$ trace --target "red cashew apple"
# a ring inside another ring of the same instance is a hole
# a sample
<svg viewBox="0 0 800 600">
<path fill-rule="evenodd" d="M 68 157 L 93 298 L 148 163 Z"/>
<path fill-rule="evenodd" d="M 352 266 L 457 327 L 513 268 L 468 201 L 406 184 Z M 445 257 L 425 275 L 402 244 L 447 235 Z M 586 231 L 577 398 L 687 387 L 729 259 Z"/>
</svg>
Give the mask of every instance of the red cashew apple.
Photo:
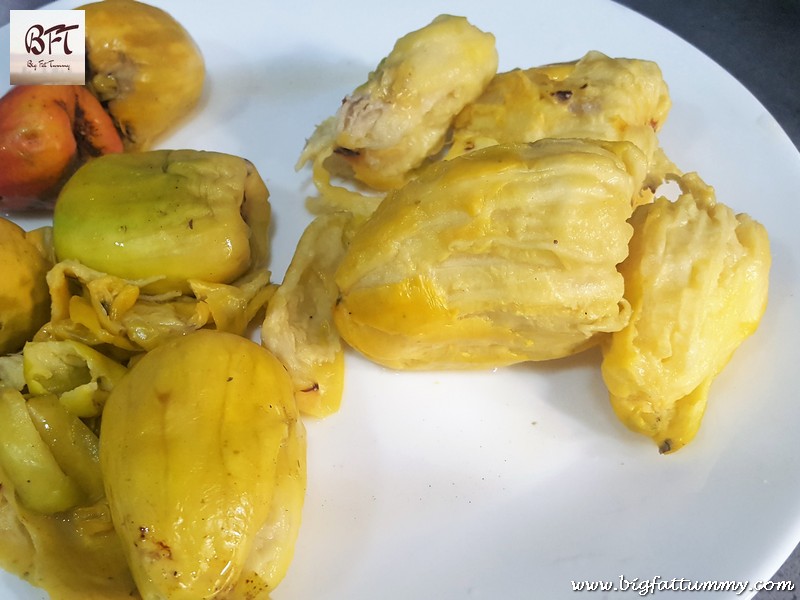
<svg viewBox="0 0 800 600">
<path fill-rule="evenodd" d="M 31 85 L 14 87 L 0 99 L 0 209 L 10 211 L 38 208 L 51 208 L 62 184 L 78 167 L 92 157 L 123 151 L 123 143 L 113 121 L 97 98 L 84 87 L 75 85 Z"/>
</svg>

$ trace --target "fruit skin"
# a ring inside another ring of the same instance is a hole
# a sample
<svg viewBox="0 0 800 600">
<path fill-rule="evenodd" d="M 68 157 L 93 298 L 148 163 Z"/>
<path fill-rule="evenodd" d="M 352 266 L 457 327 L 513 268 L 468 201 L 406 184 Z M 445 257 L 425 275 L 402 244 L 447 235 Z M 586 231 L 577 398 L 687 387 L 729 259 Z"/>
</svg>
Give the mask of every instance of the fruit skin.
<svg viewBox="0 0 800 600">
<path fill-rule="evenodd" d="M 28 409 L 26 400 L 19 391 L 5 387 L 0 387 L 0 432 L 3 442 L 0 446 L 0 467 L 13 484 L 20 502 L 30 509 L 43 514 L 50 514 L 64 511 L 78 504 L 82 499 L 79 484 L 63 471 L 47 442 L 42 439 Z"/>
<path fill-rule="evenodd" d="M 650 205 L 638 207 L 631 219 L 634 229 L 628 258 L 620 265 L 632 311 L 628 325 L 608 338 L 603 346 L 602 373 L 614 412 L 627 427 L 652 439 L 662 453 L 675 452 L 693 440 L 701 424 L 712 382 L 723 369 L 742 342 L 756 331 L 767 305 L 771 256 L 768 235 L 763 225 L 717 201 L 713 189 L 692 172 L 678 179 L 682 193 L 674 203 L 662 197 Z"/>
<path fill-rule="evenodd" d="M 52 264 L 44 248 L 36 242 L 37 232 L 26 233 L 19 225 L 7 219 L 0 217 L 0 269 L 2 273 L 0 277 L 0 355 L 19 351 L 23 346 L 50 317 L 50 299 L 46 275 Z"/>
<path fill-rule="evenodd" d="M 103 406 L 109 392 L 126 371 L 125 367 L 104 354 L 76 340 L 31 341 L 26 343 L 23 349 L 23 372 L 29 394 L 46 395 L 56 395 L 64 408 L 77 417 L 88 419 L 101 416 Z"/>
<path fill-rule="evenodd" d="M 643 153 L 631 143 L 549 139 L 531 144 L 493 146 L 429 166 L 401 189 L 389 193 L 372 216 L 355 233 L 334 277 L 341 293 L 334 309 L 334 321 L 345 342 L 376 362 L 397 369 L 490 368 L 528 360 L 543 360 L 567 356 L 597 343 L 601 334 L 620 329 L 626 324 L 630 308 L 623 297 L 624 283 L 615 266 L 625 258 L 632 229 L 627 220 L 645 175 L 646 163 Z"/>
<path fill-rule="evenodd" d="M 335 270 L 359 221 L 346 213 L 338 212 L 318 216 L 309 224 L 298 242 L 294 255 L 282 282 L 268 303 L 261 331 L 262 344 L 275 354 L 287 368 L 295 386 L 295 397 L 301 413 L 318 417 L 326 417 L 338 411 L 342 402 L 345 363 L 344 348 L 333 321 L 333 308 L 338 296 L 338 289 L 334 280 Z"/>
<path fill-rule="evenodd" d="M 281 363 L 267 350 L 246 338 L 214 330 L 203 330 L 169 341 L 143 356 L 113 390 L 105 407 L 100 437 L 100 460 L 114 525 L 121 539 L 138 589 L 144 599 L 201 600 L 207 598 L 265 598 L 283 577 L 290 562 L 299 526 L 306 481 L 305 435 L 293 397 L 293 385 Z"/>
<path fill-rule="evenodd" d="M 498 58 L 494 36 L 473 26 L 464 17 L 442 14 L 427 25 L 398 39 L 392 50 L 369 75 L 366 81 L 345 98 L 336 115 L 324 121 L 315 131 L 301 155 L 298 166 L 323 159 L 333 152 L 333 157 L 345 164 L 334 166 L 332 170 L 345 173 L 350 169 L 355 179 L 377 190 L 393 189 L 402 185 L 420 164 L 443 147 L 451 122 L 461 109 L 478 96 L 497 70 Z"/>
<path fill-rule="evenodd" d="M 187 116 L 201 99 L 205 78 L 205 66 L 203 56 L 188 31 L 167 12 L 154 6 L 132 0 L 103 0 L 78 7 L 85 11 L 87 68 L 87 87 L 104 105 L 113 119 L 123 138 L 126 150 L 146 150 Z"/>
<path fill-rule="evenodd" d="M 651 159 L 658 145 L 656 133 L 667 119 L 671 104 L 668 88 L 658 65 L 652 61 L 609 57 L 597 51 L 590 51 L 577 61 L 547 65 L 526 69 L 516 69 L 497 74 L 476 101 L 469 104 L 454 120 L 453 144 L 446 154 L 451 158 L 469 151 L 497 143 L 530 142 L 549 137 L 566 137 L 632 141 Z"/>
<path fill-rule="evenodd" d="M 79 166 L 91 158 L 109 153 L 122 152 L 122 141 L 111 119 L 99 101 L 84 87 L 72 85 L 30 85 L 14 87 L 0 99 L 0 182 L 0 208 L 8 210 L 24 210 L 30 208 L 51 208 L 60 187 Z"/>
<path fill-rule="evenodd" d="M 53 231 L 55 250 L 59 260 L 75 260 L 92 269 L 129 280 L 153 280 L 144 289 L 146 293 L 189 292 L 191 279 L 211 283 L 231 283 L 254 266 L 265 266 L 268 255 L 268 230 L 270 219 L 269 192 L 254 166 L 248 160 L 222 153 L 193 150 L 155 150 L 150 152 L 127 153 L 101 157 L 80 168 L 62 190 L 54 210 Z"/>
</svg>

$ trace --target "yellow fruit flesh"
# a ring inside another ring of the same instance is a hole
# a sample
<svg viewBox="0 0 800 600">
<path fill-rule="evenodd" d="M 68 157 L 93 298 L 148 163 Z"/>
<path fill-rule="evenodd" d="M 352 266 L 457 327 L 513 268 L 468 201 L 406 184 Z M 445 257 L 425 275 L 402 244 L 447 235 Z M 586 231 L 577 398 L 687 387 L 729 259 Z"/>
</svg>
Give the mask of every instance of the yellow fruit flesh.
<svg viewBox="0 0 800 600">
<path fill-rule="evenodd" d="M 183 119 L 198 103 L 202 94 L 205 78 L 205 66 L 201 52 L 188 32 L 170 15 L 162 9 L 135 0 L 104 0 L 79 7 L 85 14 L 86 25 L 87 79 L 88 88 L 107 108 L 119 129 L 128 150 L 147 150 L 163 135 Z"/>
<path fill-rule="evenodd" d="M 18 351 L 48 319 L 50 314 L 50 299 L 46 278 L 46 274 L 51 265 L 43 250 L 29 239 L 34 233 L 29 234 L 16 224 L 4 218 L 0 218 L 0 261 L 2 276 L 0 276 L 0 355 Z"/>
<path fill-rule="evenodd" d="M 335 271 L 346 249 L 347 241 L 355 227 L 354 219 L 342 212 L 318 217 L 308 226 L 300 240 L 293 258 L 282 283 L 269 303 L 261 332 L 262 343 L 284 363 L 293 379 L 298 407 L 305 414 L 322 417 L 335 413 L 340 407 L 343 392 L 345 359 L 343 346 L 333 321 L 333 311 L 339 292 L 334 280 Z"/>
<path fill-rule="evenodd" d="M 223 332 L 202 331 L 165 343 L 143 357 L 113 390 L 104 412 L 101 439 L 101 465 L 115 526 L 121 537 L 135 581 L 144 597 L 199 600 L 225 594 L 236 588 L 251 586 L 252 598 L 265 597 L 283 577 L 293 551 L 305 487 L 305 442 L 294 402 L 292 384 L 282 365 L 267 350 L 244 338 Z M 264 536 L 265 531 L 278 532 L 275 540 Z"/>
<path fill-rule="evenodd" d="M 662 197 L 653 204 L 638 208 L 631 220 L 635 232 L 630 245 L 630 255 L 619 268 L 625 278 L 625 296 L 631 302 L 632 313 L 629 325 L 611 336 L 604 350 L 602 370 L 614 410 L 628 427 L 652 438 L 663 452 L 675 451 L 691 441 L 700 427 L 711 382 L 725 366 L 736 348 L 756 330 L 766 306 L 771 255 L 766 230 L 746 215 L 736 215 L 730 208 L 716 202 L 713 191 L 695 175 L 689 174 L 680 180 L 684 192 L 674 203 Z"/>
<path fill-rule="evenodd" d="M 54 245 L 59 260 L 76 260 L 87 266 L 112 275 L 128 279 L 155 280 L 145 286 L 150 294 L 187 290 L 192 279 L 214 283 L 231 283 L 253 266 L 266 263 L 270 212 L 267 189 L 252 164 L 244 159 L 222 153 L 187 150 L 159 150 L 147 152 L 106 155 L 84 165 L 62 189 L 54 213 Z"/>
<path fill-rule="evenodd" d="M 400 38 L 389 53 L 369 76 L 367 81 L 346 97 L 337 114 L 318 127 L 304 150 L 299 163 L 326 157 L 330 152 L 350 170 L 355 179 L 376 189 L 385 190 L 398 187 L 406 181 L 410 172 L 443 147 L 452 119 L 468 103 L 475 99 L 497 70 L 498 56 L 493 35 L 482 31 L 468 22 L 464 17 L 440 15 L 427 25 Z"/>
<path fill-rule="evenodd" d="M 395 368 L 487 368 L 528 360 L 542 360 L 569 355 L 596 343 L 598 334 L 617 330 L 627 322 L 628 303 L 623 299 L 623 281 L 615 266 L 625 258 L 631 230 L 627 220 L 644 175 L 644 156 L 631 143 L 599 143 L 583 140 L 546 140 L 534 144 L 495 146 L 429 167 L 403 188 L 389 194 L 371 218 L 356 233 L 335 275 L 341 294 L 334 312 L 335 323 L 346 342 L 373 360 Z"/>
</svg>

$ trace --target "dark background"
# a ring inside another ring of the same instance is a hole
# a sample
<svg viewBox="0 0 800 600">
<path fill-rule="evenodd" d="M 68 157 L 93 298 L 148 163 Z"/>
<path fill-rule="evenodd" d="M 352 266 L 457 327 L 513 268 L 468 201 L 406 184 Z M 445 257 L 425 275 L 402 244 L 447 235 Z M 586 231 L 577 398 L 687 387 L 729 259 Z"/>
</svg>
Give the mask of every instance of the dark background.
<svg viewBox="0 0 800 600">
<path fill-rule="evenodd" d="M 702 51 L 730 73 L 752 92 L 778 121 L 797 147 L 800 148 L 800 0 L 615 0 L 619 3 L 657 22 Z"/>
</svg>

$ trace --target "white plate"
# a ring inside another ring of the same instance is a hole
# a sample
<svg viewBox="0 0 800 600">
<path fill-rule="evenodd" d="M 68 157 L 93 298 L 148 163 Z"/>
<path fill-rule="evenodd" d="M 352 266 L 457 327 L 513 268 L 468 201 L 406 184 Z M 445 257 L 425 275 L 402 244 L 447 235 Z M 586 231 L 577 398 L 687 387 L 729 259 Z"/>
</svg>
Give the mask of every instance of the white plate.
<svg viewBox="0 0 800 600">
<path fill-rule="evenodd" d="M 800 480 L 797 469 L 800 314 L 798 300 L 800 155 L 772 117 L 741 85 L 708 58 L 662 28 L 616 4 L 594 0 L 522 0 L 497 4 L 485 0 L 378 2 L 371 0 L 341 0 L 337 3 L 228 0 L 209 9 L 189 0 L 161 2 L 192 32 L 206 56 L 210 83 L 202 111 L 161 146 L 218 150 L 247 157 L 255 163 L 271 189 L 275 218 L 273 270 L 280 278 L 308 217 L 302 201 L 311 190 L 308 171 L 296 173 L 292 166 L 313 126 L 336 109 L 342 97 L 360 83 L 399 37 L 443 12 L 463 15 L 496 36 L 503 69 L 578 58 L 589 50 L 658 61 L 670 86 L 674 107 L 661 137 L 668 154 L 685 170 L 696 170 L 717 189 L 719 200 L 762 221 L 770 232 L 774 259 L 769 307 L 758 332 L 744 344 L 712 387 L 706 419 L 695 441 L 677 454 L 661 457 L 649 441 L 627 431 L 612 415 L 593 353 L 550 364 L 529 365 L 481 374 L 394 374 L 350 355 L 343 406 L 338 415 L 309 423 L 309 485 L 302 529 L 291 571 L 273 598 L 343 600 L 559 599 L 573 597 L 571 581 L 620 580 L 756 581 L 769 579 L 800 539 Z M 14 600 L 43 596 L 4 572 L 0 577 L 0 596 Z M 709 598 L 750 598 L 752 592 L 705 595 Z M 597 596 L 633 598 L 632 590 Z M 8 48 L 8 28 L 0 32 L 0 47 Z"/>
</svg>

